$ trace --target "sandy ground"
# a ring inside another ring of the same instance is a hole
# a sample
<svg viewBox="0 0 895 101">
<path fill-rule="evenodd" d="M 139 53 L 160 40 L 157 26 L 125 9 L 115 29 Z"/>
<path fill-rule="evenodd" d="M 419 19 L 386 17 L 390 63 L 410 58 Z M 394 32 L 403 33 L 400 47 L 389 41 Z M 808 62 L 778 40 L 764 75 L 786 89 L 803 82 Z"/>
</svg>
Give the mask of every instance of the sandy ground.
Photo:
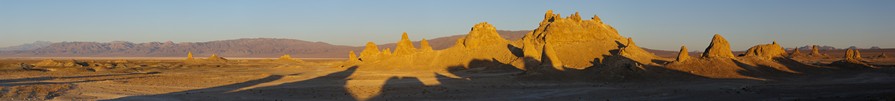
<svg viewBox="0 0 895 101">
<path fill-rule="evenodd" d="M 301 64 L 269 63 L 250 61 L 244 63 L 258 63 L 253 65 L 202 66 L 196 67 L 151 67 L 110 69 L 106 71 L 84 71 L 80 70 L 62 71 L 35 71 L 14 69 L 16 62 L 34 62 L 38 60 L 0 60 L 4 67 L 0 72 L 0 100 L 149 100 L 153 101 L 162 100 L 168 101 L 187 100 L 479 100 L 483 101 L 504 100 L 559 100 L 563 101 L 576 100 L 857 100 L 895 100 L 895 67 L 885 67 L 878 69 L 841 71 L 822 74 L 810 74 L 782 77 L 761 77 L 767 80 L 710 78 L 696 77 L 692 79 L 658 78 L 620 81 L 609 81 L 555 78 L 551 79 L 534 79 L 520 74 L 525 71 L 506 69 L 477 68 L 434 71 L 369 70 L 362 67 L 339 67 L 341 61 L 327 60 L 307 60 Z M 154 63 L 176 63 L 177 61 L 162 61 Z M 129 60 L 138 63 L 152 60 Z M 884 64 L 891 62 L 878 62 Z"/>
</svg>

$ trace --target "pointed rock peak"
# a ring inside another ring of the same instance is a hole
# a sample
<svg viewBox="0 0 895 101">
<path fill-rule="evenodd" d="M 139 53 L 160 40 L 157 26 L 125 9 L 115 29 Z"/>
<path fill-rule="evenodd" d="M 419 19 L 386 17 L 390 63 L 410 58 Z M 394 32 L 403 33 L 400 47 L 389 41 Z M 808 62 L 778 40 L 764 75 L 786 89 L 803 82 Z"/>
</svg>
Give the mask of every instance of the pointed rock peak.
<svg viewBox="0 0 895 101">
<path fill-rule="evenodd" d="M 191 60 L 194 59 L 193 56 L 192 52 L 188 52 L 187 57 L 187 59 Z"/>
<path fill-rule="evenodd" d="M 420 46 L 423 51 L 430 51 L 434 49 L 430 46 L 428 41 L 424 38 L 420 41 Z"/>
<path fill-rule="evenodd" d="M 823 56 L 823 55 L 819 53 L 818 45 L 812 45 L 811 49 L 811 53 L 809 53 L 810 56 L 819 57 L 819 56 Z"/>
<path fill-rule="evenodd" d="M 553 14 L 553 10 L 547 10 L 545 14 L 545 19 L 548 18 L 553 18 L 551 17 L 555 14 Z"/>
<path fill-rule="evenodd" d="M 581 15 L 580 17 L 579 12 L 575 12 L 575 13 L 568 17 L 568 19 L 572 19 L 574 21 L 581 21 Z"/>
<path fill-rule="evenodd" d="M 715 34 L 710 44 L 706 49 L 702 56 L 702 57 L 711 58 L 730 58 L 734 57 L 734 56 L 730 48 L 730 46 L 728 42 L 719 34 Z"/>
<path fill-rule="evenodd" d="M 591 19 L 598 22 L 601 22 L 601 19 L 596 15 L 594 15 Z"/>
<path fill-rule="evenodd" d="M 413 45 L 412 41 L 409 40 L 408 35 L 404 32 L 401 40 L 397 42 L 397 45 L 395 50 L 395 54 L 398 55 L 402 55 L 409 54 L 413 53 L 417 51 L 415 47 Z"/>
<path fill-rule="evenodd" d="M 799 47 L 795 47 L 797 48 L 794 48 L 792 52 L 790 53 L 790 57 L 795 57 L 800 56 L 803 54 L 800 52 L 800 48 Z"/>
<path fill-rule="evenodd" d="M 408 34 L 405 32 L 403 32 L 401 40 L 409 40 Z"/>
<path fill-rule="evenodd" d="M 219 58 L 216 54 L 212 54 L 209 58 L 211 59 L 218 58 Z"/>
<path fill-rule="evenodd" d="M 690 60 L 690 57 L 688 53 L 688 51 L 686 47 L 687 46 L 682 45 L 676 60 L 677 61 L 679 62 L 688 60 L 689 58 Z"/>
</svg>

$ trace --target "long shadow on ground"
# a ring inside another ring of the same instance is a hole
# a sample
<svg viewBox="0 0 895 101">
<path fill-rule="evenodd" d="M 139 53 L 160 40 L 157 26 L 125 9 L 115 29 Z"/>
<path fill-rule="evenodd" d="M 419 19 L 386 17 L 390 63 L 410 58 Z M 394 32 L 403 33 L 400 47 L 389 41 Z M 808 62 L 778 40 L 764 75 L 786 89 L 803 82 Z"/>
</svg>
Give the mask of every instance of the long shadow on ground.
<svg viewBox="0 0 895 101">
<path fill-rule="evenodd" d="M 243 90 L 233 91 L 243 88 L 273 81 L 283 78 L 283 75 L 273 75 L 260 79 L 228 85 L 202 89 L 192 90 L 162 94 L 138 96 L 132 96 L 115 99 L 110 99 L 110 101 L 124 100 L 128 101 L 141 100 L 151 101 L 168 100 L 287 100 L 292 99 L 315 100 L 354 100 L 343 86 L 346 85 L 347 77 L 354 73 L 357 67 L 351 67 L 346 70 L 307 80 L 282 84 L 273 86 L 261 87 Z"/>
</svg>

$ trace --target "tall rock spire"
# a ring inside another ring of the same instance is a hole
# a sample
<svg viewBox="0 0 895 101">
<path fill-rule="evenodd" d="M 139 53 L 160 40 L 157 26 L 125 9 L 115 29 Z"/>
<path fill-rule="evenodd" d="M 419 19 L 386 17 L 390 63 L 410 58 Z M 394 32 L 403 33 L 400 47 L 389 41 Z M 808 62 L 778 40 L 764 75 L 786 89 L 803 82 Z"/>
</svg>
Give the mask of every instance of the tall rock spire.
<svg viewBox="0 0 895 101">
<path fill-rule="evenodd" d="M 194 60 L 192 52 L 188 52 L 187 56 L 187 60 Z"/>
<path fill-rule="evenodd" d="M 689 56 L 688 51 L 686 47 L 687 46 L 682 45 L 678 55 L 676 59 L 676 61 L 680 62 L 689 60 L 691 57 Z"/>
<path fill-rule="evenodd" d="M 823 56 L 823 55 L 819 53 L 818 45 L 812 45 L 811 49 L 811 53 L 809 53 L 809 56 L 815 57 L 819 57 Z"/>
<path fill-rule="evenodd" d="M 710 43 L 709 47 L 707 47 L 702 56 L 702 57 L 707 58 L 730 58 L 735 57 L 731 51 L 729 43 L 719 34 L 715 34 L 713 38 L 711 43 Z"/>
<path fill-rule="evenodd" d="M 402 36 L 401 40 L 397 42 L 397 46 L 395 50 L 395 55 L 406 55 L 410 54 L 415 53 L 417 49 L 414 47 L 406 32 L 405 31 L 402 35 Z"/>
<path fill-rule="evenodd" d="M 349 59 L 346 61 L 351 62 L 359 62 L 359 60 L 355 52 L 354 51 L 350 51 L 349 54 Z"/>
<path fill-rule="evenodd" d="M 800 49 L 801 48 L 797 47 L 796 48 L 795 47 L 791 53 L 790 52 L 790 57 L 799 57 L 803 55 L 800 51 Z"/>
</svg>

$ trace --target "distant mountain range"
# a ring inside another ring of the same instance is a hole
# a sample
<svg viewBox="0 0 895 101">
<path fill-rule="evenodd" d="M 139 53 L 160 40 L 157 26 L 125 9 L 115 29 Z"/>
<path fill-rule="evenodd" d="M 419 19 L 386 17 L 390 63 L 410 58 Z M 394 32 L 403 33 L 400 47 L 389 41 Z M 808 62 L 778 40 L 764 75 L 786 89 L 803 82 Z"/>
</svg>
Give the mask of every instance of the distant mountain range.
<svg viewBox="0 0 895 101">
<path fill-rule="evenodd" d="M 23 45 L 12 46 L 0 48 L 0 51 L 11 51 L 28 50 L 32 50 L 43 47 L 49 46 L 53 42 L 45 41 L 37 41 L 33 43 L 21 44 Z"/>
<path fill-rule="evenodd" d="M 104 42 L 56 42 L 56 43 L 41 41 L 33 43 L 3 48 L 0 48 L 0 57 L 185 57 L 188 52 L 193 52 L 194 56 L 201 57 L 208 56 L 215 54 L 226 57 L 261 57 L 268 58 L 277 57 L 286 54 L 301 58 L 347 58 L 348 51 L 354 51 L 359 53 L 364 47 L 360 44 L 356 46 L 334 45 L 322 42 L 314 42 L 292 39 L 268 38 L 245 38 L 241 39 L 202 42 L 184 42 L 180 43 L 168 42 L 159 42 L 135 43 L 122 41 Z M 428 39 L 430 45 L 435 49 L 444 49 L 453 46 L 457 39 L 464 37 L 466 34 Z M 516 40 L 521 39 L 524 35 L 531 31 L 513 31 L 499 30 L 498 32 L 504 38 L 510 40 Z M 677 51 L 670 51 L 646 49 L 648 51 L 655 53 L 660 56 L 675 56 Z M 388 48 L 395 49 L 395 43 L 379 44 L 379 48 Z M 415 46 L 419 47 L 419 40 L 412 42 Z"/>
</svg>

